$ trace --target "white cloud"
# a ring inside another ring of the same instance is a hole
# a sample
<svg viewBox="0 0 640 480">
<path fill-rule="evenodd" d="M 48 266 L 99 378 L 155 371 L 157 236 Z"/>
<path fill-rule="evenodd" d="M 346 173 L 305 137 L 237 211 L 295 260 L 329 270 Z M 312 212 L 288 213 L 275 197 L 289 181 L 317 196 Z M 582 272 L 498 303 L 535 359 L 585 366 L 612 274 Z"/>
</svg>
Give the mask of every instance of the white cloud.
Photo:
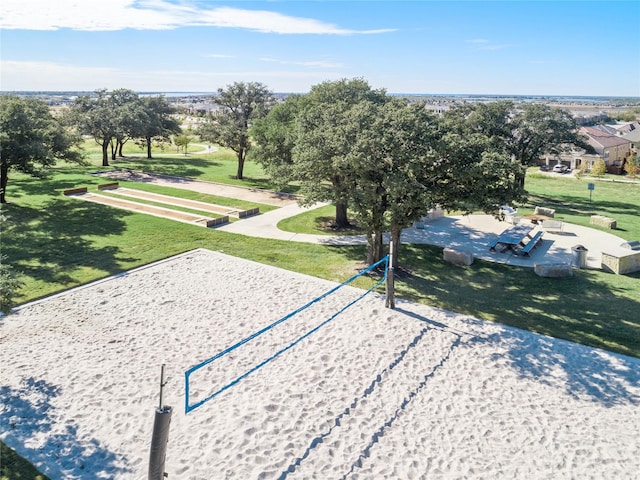
<svg viewBox="0 0 640 480">
<path fill-rule="evenodd" d="M 113 89 L 120 88 L 127 88 L 137 91 L 158 91 L 162 92 L 185 91 L 211 92 L 241 79 L 248 79 L 265 83 L 271 89 L 278 92 L 293 91 L 299 92 L 306 91 L 313 85 L 328 80 L 333 80 L 349 76 L 343 72 L 315 70 L 303 71 L 278 70 L 272 71 L 253 70 L 239 71 L 174 70 L 152 71 L 131 70 L 115 68 L 86 67 L 52 62 L 20 61 L 0 61 L 0 90 L 5 91 L 91 91 L 101 88 Z"/>
<path fill-rule="evenodd" d="M 177 4 L 162 0 L 3 0 L 0 16 L 0 28 L 31 30 L 55 30 L 64 28 L 89 31 L 111 31 L 129 28 L 150 30 L 172 29 L 190 26 L 206 26 L 224 28 L 241 28 L 265 33 L 343 35 L 387 33 L 394 29 L 354 30 L 342 28 L 335 25 L 308 18 L 294 17 L 270 11 L 260 10 L 249 10 L 230 7 L 202 8 L 184 3 Z"/>
</svg>

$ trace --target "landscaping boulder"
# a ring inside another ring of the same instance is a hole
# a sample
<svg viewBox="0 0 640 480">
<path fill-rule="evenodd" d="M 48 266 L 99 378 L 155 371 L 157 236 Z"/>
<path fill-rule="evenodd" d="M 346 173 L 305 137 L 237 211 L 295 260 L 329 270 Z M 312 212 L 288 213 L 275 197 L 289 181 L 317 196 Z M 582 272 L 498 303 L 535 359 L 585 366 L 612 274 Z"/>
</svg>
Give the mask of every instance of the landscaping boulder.
<svg viewBox="0 0 640 480">
<path fill-rule="evenodd" d="M 620 275 L 634 273 L 640 271 L 640 250 L 635 250 L 627 248 L 617 247 L 613 247 L 602 251 L 601 256 L 601 266 L 604 271 L 615 273 Z"/>
<path fill-rule="evenodd" d="M 569 277 L 573 275 L 573 272 L 571 264 L 560 263 L 548 264 L 541 263 L 541 264 L 536 263 L 534 266 L 534 271 L 536 275 L 543 277 L 556 278 Z"/>
<path fill-rule="evenodd" d="M 606 228 L 613 229 L 617 229 L 617 223 L 615 219 L 599 215 L 592 215 L 590 218 L 590 224 Z"/>
<path fill-rule="evenodd" d="M 455 265 L 460 266 L 468 266 L 472 264 L 474 259 L 472 253 L 465 251 L 457 250 L 449 248 L 445 248 L 443 251 L 443 259 L 448 262 Z"/>
</svg>

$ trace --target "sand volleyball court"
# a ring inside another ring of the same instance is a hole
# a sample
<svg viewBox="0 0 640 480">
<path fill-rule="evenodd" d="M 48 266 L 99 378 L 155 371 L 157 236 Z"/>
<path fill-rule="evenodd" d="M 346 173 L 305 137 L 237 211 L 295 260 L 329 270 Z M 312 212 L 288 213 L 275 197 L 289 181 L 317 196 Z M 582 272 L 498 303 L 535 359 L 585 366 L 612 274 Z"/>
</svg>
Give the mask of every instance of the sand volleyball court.
<svg viewBox="0 0 640 480">
<path fill-rule="evenodd" d="M 371 293 L 316 332 L 245 379 L 188 414 L 184 414 L 184 371 L 335 287 L 334 283 L 209 251 L 197 250 L 26 306 L 0 321 L 0 438 L 54 479 L 146 479 L 154 411 L 158 404 L 160 365 L 166 364 L 165 403 L 174 407 L 165 467 L 169 479 L 540 479 L 601 478 L 635 479 L 640 468 L 640 360 L 566 342 L 401 300 L 394 311 L 384 309 L 384 297 Z M 193 394 L 203 396 L 248 367 L 260 362 L 364 293 L 346 286 L 304 312 L 243 346 L 223 363 L 194 375 Z"/>
</svg>

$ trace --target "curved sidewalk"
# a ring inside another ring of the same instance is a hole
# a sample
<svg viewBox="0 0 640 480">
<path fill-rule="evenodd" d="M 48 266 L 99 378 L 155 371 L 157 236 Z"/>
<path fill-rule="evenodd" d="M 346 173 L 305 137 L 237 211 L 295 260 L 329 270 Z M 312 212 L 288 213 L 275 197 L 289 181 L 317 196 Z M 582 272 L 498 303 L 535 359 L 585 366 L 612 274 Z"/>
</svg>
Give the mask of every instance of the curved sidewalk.
<svg viewBox="0 0 640 480">
<path fill-rule="evenodd" d="M 587 250 L 587 268 L 601 269 L 601 251 L 618 246 L 626 240 L 612 234 L 591 228 L 568 223 L 564 223 L 563 233 L 545 233 L 541 241 L 529 256 L 518 256 L 509 251 L 504 253 L 489 250 L 488 244 L 511 225 L 500 221 L 489 215 L 446 216 L 426 224 L 424 229 L 406 228 L 400 237 L 403 243 L 427 244 L 458 249 L 471 252 L 475 258 L 512 265 L 532 267 L 536 263 L 572 263 L 572 248 L 577 245 L 583 245 Z M 359 245 L 366 244 L 364 235 L 327 236 L 286 232 L 277 228 L 277 224 L 281 220 L 318 207 L 319 205 L 307 208 L 293 204 L 253 217 L 219 227 L 223 231 L 257 237 L 330 245 Z"/>
</svg>

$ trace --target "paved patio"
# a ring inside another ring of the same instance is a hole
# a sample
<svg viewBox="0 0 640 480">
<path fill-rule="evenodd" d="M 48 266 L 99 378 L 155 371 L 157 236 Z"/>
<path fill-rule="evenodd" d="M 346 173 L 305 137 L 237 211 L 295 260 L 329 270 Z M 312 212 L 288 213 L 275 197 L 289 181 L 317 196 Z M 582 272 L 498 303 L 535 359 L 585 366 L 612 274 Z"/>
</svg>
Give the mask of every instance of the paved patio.
<svg viewBox="0 0 640 480">
<path fill-rule="evenodd" d="M 587 268 L 601 269 L 601 250 L 619 246 L 625 240 L 613 234 L 591 228 L 565 223 L 562 233 L 546 232 L 537 247 L 533 249 L 529 256 L 519 256 L 510 251 L 504 252 L 490 250 L 488 244 L 511 225 L 500 221 L 489 215 L 469 215 L 467 216 L 449 216 L 438 219 L 426 224 L 424 229 L 409 228 L 404 230 L 401 237 L 402 243 L 417 243 L 435 245 L 469 251 L 477 258 L 512 265 L 531 267 L 536 263 L 572 263 L 572 246 L 581 245 L 587 248 Z M 279 209 L 248 219 L 218 227 L 223 231 L 253 236 L 291 241 L 335 245 L 344 245 L 365 244 L 365 236 L 329 236 L 291 233 L 277 229 L 277 223 L 281 220 L 298 214 L 310 209 L 292 205 L 288 205 Z"/>
</svg>

